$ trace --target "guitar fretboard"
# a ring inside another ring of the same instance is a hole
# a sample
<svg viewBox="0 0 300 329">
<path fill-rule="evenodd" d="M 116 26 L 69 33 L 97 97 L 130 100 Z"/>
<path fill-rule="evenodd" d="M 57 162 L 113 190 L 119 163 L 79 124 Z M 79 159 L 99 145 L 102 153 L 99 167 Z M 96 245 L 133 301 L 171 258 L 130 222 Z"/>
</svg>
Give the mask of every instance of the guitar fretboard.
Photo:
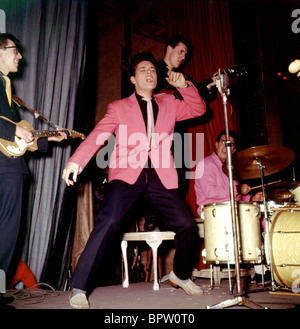
<svg viewBox="0 0 300 329">
<path fill-rule="evenodd" d="M 60 132 L 64 132 L 68 135 L 70 135 L 69 131 L 67 130 L 58 130 L 60 131 L 52 130 L 32 130 L 32 133 L 34 137 L 47 137 L 58 136 Z"/>
</svg>

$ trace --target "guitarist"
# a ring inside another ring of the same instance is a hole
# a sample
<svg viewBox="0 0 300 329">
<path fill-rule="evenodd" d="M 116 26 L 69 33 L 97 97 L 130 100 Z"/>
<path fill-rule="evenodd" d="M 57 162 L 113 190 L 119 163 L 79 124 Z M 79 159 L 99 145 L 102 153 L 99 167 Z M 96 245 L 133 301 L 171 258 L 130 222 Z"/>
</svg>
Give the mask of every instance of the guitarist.
<svg viewBox="0 0 300 329">
<path fill-rule="evenodd" d="M 168 40 L 165 46 L 164 53 L 164 58 L 159 61 L 157 65 L 158 83 L 154 93 L 161 93 L 165 92 L 169 93 L 169 85 L 166 79 L 169 70 L 181 72 L 183 67 L 189 60 L 192 54 L 194 47 L 188 40 L 181 36 L 174 36 Z M 211 102 L 215 99 L 217 95 L 216 82 L 216 76 L 219 72 L 215 72 L 212 77 L 200 83 L 193 83 L 197 88 L 199 93 L 203 99 L 207 102 Z M 175 98 L 181 98 L 180 93 L 175 93 Z M 193 80 L 184 73 L 186 79 L 193 82 Z"/>
<path fill-rule="evenodd" d="M 190 58 L 193 51 L 194 47 L 187 39 L 182 36 L 173 36 L 166 42 L 164 52 L 164 58 L 157 62 L 157 86 L 153 93 L 170 93 L 174 94 L 174 98 L 183 99 L 179 91 L 170 86 L 166 79 L 170 71 L 181 71 L 181 69 Z M 198 84 L 194 83 L 197 88 L 200 95 L 207 105 L 217 97 L 216 79 L 217 71 L 212 77 Z M 146 230 L 151 231 L 157 228 L 159 216 L 147 207 L 145 218 L 145 226 Z M 183 167 L 177 169 L 179 181 L 179 189 L 184 199 L 187 192 L 187 182 L 185 178 L 186 169 L 184 166 L 184 161 L 182 161 Z M 185 131 L 186 133 L 187 123 L 185 122 L 177 122 L 175 128 L 175 132 L 180 133 L 183 139 Z M 193 81 L 193 80 L 184 73 L 186 80 Z"/>
<path fill-rule="evenodd" d="M 12 260 L 18 235 L 21 218 L 22 199 L 24 179 L 28 172 L 27 166 L 23 157 L 14 158 L 10 158 L 0 152 L 0 267 L 6 274 L 6 282 L 9 284 L 11 278 L 14 273 L 14 269 Z M 23 58 L 19 51 L 19 41 L 12 35 L 8 33 L 0 33 L 0 116 L 6 117 L 14 122 L 19 122 L 19 117 L 15 106 L 11 99 L 11 95 L 10 80 L 7 79 L 7 75 L 18 71 L 19 61 Z M 29 143 L 33 141 L 33 136 L 30 130 L 26 128 L 18 126 L 4 119 L 0 118 L 0 138 L 13 142 L 16 135 Z M 47 151 L 48 144 L 48 140 L 59 142 L 68 137 L 65 133 L 61 133 L 58 137 L 45 138 L 39 139 L 39 149 L 43 152 Z M 0 302 L 3 297 L 0 293 Z"/>
</svg>

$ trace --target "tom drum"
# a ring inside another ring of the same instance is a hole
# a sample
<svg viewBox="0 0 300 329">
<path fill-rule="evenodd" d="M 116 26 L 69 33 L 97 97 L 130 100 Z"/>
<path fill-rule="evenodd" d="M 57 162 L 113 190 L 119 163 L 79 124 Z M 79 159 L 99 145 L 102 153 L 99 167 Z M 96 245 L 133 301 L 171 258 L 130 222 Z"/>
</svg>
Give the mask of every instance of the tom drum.
<svg viewBox="0 0 300 329">
<path fill-rule="evenodd" d="M 221 203 L 215 203 L 204 206 L 204 235 L 205 249 L 202 253 L 204 257 L 204 261 L 214 263 L 234 263 L 235 261 L 233 236 L 231 215 L 230 202 L 225 202 Z M 247 263 L 261 263 L 261 239 L 260 222 L 259 218 L 260 212 L 259 207 L 256 203 L 241 202 L 237 204 L 237 215 L 239 227 L 238 241 L 240 260 Z"/>
</svg>

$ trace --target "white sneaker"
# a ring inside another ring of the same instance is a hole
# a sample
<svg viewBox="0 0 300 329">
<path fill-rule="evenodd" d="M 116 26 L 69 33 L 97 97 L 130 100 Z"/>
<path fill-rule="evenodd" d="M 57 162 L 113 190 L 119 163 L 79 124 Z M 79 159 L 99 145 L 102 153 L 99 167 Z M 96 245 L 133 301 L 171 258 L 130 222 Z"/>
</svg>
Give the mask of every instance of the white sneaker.
<svg viewBox="0 0 300 329">
<path fill-rule="evenodd" d="M 69 302 L 72 309 L 89 309 L 90 307 L 89 303 L 88 302 L 86 295 L 82 293 L 79 293 L 71 297 L 70 298 Z"/>
</svg>

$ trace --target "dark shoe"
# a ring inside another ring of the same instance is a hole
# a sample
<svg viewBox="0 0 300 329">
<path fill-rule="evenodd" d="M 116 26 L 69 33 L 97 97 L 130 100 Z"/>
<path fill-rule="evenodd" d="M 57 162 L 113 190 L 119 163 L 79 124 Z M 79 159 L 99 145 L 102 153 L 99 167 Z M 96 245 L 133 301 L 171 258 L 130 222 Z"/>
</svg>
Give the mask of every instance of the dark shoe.
<svg viewBox="0 0 300 329">
<path fill-rule="evenodd" d="M 14 302 L 14 298 L 11 296 L 5 296 L 4 294 L 0 293 L 0 309 L 6 309 L 13 308 L 15 307 L 8 305 Z"/>
<path fill-rule="evenodd" d="M 145 222 L 144 227 L 145 231 L 154 231 L 157 227 L 158 226 L 156 222 L 156 216 L 154 215 L 146 215 L 145 218 Z"/>
</svg>

